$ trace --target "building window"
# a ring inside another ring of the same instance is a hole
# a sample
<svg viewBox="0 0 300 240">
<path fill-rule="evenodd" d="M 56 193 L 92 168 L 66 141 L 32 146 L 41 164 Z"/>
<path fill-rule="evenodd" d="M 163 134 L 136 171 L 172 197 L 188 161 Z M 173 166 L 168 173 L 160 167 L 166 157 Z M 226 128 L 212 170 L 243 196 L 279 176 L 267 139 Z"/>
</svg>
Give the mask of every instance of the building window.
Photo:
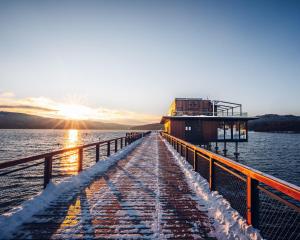
<svg viewBox="0 0 300 240">
<path fill-rule="evenodd" d="M 191 126 L 186 126 L 185 129 L 187 131 L 191 131 Z"/>
</svg>

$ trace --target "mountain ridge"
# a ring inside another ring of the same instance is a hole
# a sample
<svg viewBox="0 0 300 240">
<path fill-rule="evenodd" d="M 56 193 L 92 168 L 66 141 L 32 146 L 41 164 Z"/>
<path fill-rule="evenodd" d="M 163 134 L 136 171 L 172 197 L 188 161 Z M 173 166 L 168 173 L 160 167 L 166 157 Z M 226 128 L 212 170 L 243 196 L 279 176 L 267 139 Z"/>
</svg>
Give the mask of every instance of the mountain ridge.
<svg viewBox="0 0 300 240">
<path fill-rule="evenodd" d="M 106 123 L 98 121 L 84 120 L 68 120 L 62 119 L 41 117 L 39 116 L 22 113 L 12 112 L 8 112 L 0 111 L 0 129 L 68 129 L 72 128 L 81 129 L 88 129 L 111 130 L 127 130 L 132 127 L 129 125 L 113 123 Z"/>
<path fill-rule="evenodd" d="M 163 125 L 159 123 L 153 123 L 133 126 L 124 124 L 112 123 L 108 123 L 99 121 L 83 120 L 82 121 L 76 120 L 70 120 L 51 118 L 42 117 L 23 113 L 12 112 L 8 112 L 0 111 L 0 129 L 69 129 L 73 128 L 80 129 L 88 129 L 111 130 L 163 130 Z M 259 118 L 248 122 L 249 130 L 251 131 L 264 132 L 300 132 L 300 116 L 290 115 L 267 114 L 258 116 L 257 117 Z"/>
</svg>

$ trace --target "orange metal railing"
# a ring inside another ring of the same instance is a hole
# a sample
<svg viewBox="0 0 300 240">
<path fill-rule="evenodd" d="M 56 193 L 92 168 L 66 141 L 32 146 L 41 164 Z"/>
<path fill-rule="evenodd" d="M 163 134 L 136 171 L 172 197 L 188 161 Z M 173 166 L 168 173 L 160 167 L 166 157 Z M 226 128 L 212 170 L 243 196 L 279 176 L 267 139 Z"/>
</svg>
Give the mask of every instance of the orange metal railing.
<svg viewBox="0 0 300 240">
<path fill-rule="evenodd" d="M 300 236 L 300 189 L 299 187 L 269 175 L 207 150 L 196 146 L 163 132 L 160 134 L 193 166 L 194 170 L 200 173 L 209 183 L 211 191 L 217 191 L 230 202 L 231 206 L 235 209 L 246 219 L 248 224 L 260 230 L 263 237 L 269 239 L 295 239 Z"/>
<path fill-rule="evenodd" d="M 136 132 L 126 133 L 126 136 L 79 146 L 67 148 L 55 151 L 15 160 L 0 163 L 0 190 L 1 194 L 0 203 L 0 213 L 6 212 L 12 207 L 19 204 L 26 199 L 32 196 L 33 192 L 37 193 L 39 190 L 42 184 L 45 189 L 53 177 L 53 173 L 57 173 L 59 169 L 63 167 L 56 160 L 67 158 L 71 156 L 75 156 L 74 160 L 75 162 L 75 168 L 70 172 L 64 174 L 63 176 L 69 176 L 82 171 L 84 166 L 89 167 L 93 163 L 86 164 L 84 160 L 84 156 L 89 156 L 86 161 L 93 161 L 98 162 L 101 157 L 108 157 L 111 153 L 116 152 L 131 143 L 149 134 L 150 132 Z M 31 186 L 26 188 L 21 184 L 26 184 Z M 91 150 L 96 152 L 90 152 Z"/>
</svg>

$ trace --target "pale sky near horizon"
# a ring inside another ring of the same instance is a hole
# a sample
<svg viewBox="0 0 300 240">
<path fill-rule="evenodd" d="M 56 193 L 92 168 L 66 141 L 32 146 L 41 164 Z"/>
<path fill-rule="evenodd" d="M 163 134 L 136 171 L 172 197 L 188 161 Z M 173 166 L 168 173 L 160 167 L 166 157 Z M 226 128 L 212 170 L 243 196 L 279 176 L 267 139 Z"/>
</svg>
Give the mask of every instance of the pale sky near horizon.
<svg viewBox="0 0 300 240">
<path fill-rule="evenodd" d="M 4 1 L 0 0 L 0 110 L 14 110 L 28 112 L 31 106 L 33 111 L 45 115 L 59 112 L 66 113 L 69 104 L 76 105 L 72 113 L 77 111 L 76 106 L 80 105 L 82 112 L 89 118 L 95 118 L 109 121 L 135 123 L 153 122 L 166 112 L 174 97 L 198 97 L 230 101 L 242 103 L 245 111 L 252 115 L 271 113 L 300 115 L 300 1 L 294 1 Z"/>
</svg>

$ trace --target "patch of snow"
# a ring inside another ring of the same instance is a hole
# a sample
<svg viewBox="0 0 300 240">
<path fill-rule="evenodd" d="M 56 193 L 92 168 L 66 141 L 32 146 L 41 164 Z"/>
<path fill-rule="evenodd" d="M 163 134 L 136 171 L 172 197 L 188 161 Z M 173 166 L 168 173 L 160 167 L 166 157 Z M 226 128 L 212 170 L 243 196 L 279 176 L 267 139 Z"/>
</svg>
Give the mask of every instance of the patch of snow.
<svg viewBox="0 0 300 240">
<path fill-rule="evenodd" d="M 191 165 L 178 153 L 172 147 L 166 140 L 161 137 L 168 149 L 173 155 L 177 164 L 179 165 L 184 173 L 188 183 L 191 189 L 195 192 L 198 197 L 197 201 L 200 205 L 204 205 L 208 211 L 208 216 L 213 219 L 213 225 L 215 229 L 213 235 L 219 239 L 231 239 L 244 240 L 248 239 L 257 240 L 263 239 L 260 234 L 258 230 L 247 224 L 245 219 L 235 210 L 230 206 L 230 203 L 219 194 L 216 191 L 212 192 L 210 191 L 208 182 L 198 173 L 194 171 Z"/>
<path fill-rule="evenodd" d="M 156 164 L 155 169 L 156 181 L 155 200 L 155 208 L 154 221 L 153 225 L 152 230 L 154 234 L 154 238 L 157 239 L 165 239 L 165 237 L 161 232 L 161 223 L 162 213 L 162 209 L 160 201 L 160 195 L 159 176 L 159 158 L 158 145 L 158 141 L 152 141 L 153 149 L 153 156 L 155 159 Z"/>
<path fill-rule="evenodd" d="M 49 183 L 47 187 L 41 192 L 37 195 L 30 199 L 24 202 L 19 206 L 14 208 L 8 212 L 0 216 L 0 239 L 5 239 L 10 238 L 12 233 L 16 230 L 17 227 L 21 225 L 27 221 L 35 214 L 41 211 L 46 209 L 50 204 L 60 196 L 75 189 L 85 186 L 92 181 L 94 177 L 102 175 L 104 173 L 113 165 L 118 161 L 128 155 L 132 151 L 141 143 L 143 139 L 140 139 L 125 147 L 121 150 L 104 160 L 98 162 L 94 165 L 75 176 L 70 177 L 57 184 Z M 70 201 L 72 197 L 71 195 Z"/>
</svg>

